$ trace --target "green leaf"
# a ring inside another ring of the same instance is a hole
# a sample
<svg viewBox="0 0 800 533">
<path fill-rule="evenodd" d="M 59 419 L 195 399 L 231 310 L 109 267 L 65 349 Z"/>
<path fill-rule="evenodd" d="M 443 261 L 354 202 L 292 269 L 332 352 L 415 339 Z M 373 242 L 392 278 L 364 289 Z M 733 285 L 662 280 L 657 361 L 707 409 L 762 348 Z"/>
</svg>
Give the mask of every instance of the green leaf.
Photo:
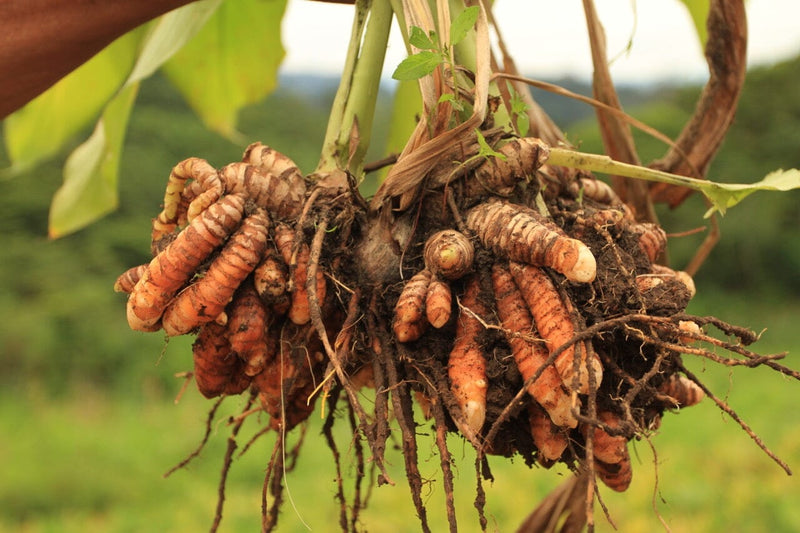
<svg viewBox="0 0 800 533">
<path fill-rule="evenodd" d="M 82 228 L 116 208 L 118 203 L 117 185 L 119 160 L 127 124 L 140 81 L 149 76 L 165 62 L 197 32 L 220 4 L 221 0 L 203 0 L 170 12 L 147 25 L 136 61 L 122 87 L 113 99 L 108 102 L 90 137 L 70 154 L 64 168 L 64 183 L 54 196 L 50 210 L 49 234 L 54 239 Z"/>
<path fill-rule="evenodd" d="M 70 155 L 64 167 L 64 183 L 55 194 L 50 208 L 49 237 L 56 238 L 80 229 L 116 208 L 118 203 L 117 180 L 120 155 L 129 115 L 138 90 L 138 83 L 134 83 L 123 90 L 107 105 L 91 136 Z"/>
<path fill-rule="evenodd" d="M 706 23 L 710 8 L 710 0 L 680 0 L 687 8 L 693 20 L 701 46 L 704 50 L 707 39 L 707 32 Z"/>
<path fill-rule="evenodd" d="M 438 103 L 449 102 L 453 108 L 457 111 L 463 111 L 464 107 L 462 103 L 458 101 L 454 94 L 450 93 L 444 93 L 438 98 Z"/>
<path fill-rule="evenodd" d="M 515 119 L 518 132 L 521 137 L 526 137 L 530 127 L 528 114 L 527 113 L 528 105 L 516 91 L 513 91 L 511 98 L 511 112 Z"/>
<path fill-rule="evenodd" d="M 706 213 L 706 218 L 718 210 L 723 215 L 727 208 L 734 206 L 751 194 L 758 191 L 787 191 L 800 188 L 800 170 L 796 169 L 784 170 L 780 169 L 767 174 L 761 181 L 750 184 L 738 184 L 698 181 L 702 183 L 696 183 L 697 188 L 709 198 L 713 205 Z"/>
<path fill-rule="evenodd" d="M 287 0 L 237 0 L 223 3 L 206 24 L 164 67 L 165 73 L 208 127 L 230 138 L 235 137 L 238 112 L 243 107 L 263 99 L 277 86 L 277 72 L 285 53 L 281 40 L 281 23 Z"/>
<path fill-rule="evenodd" d="M 417 26 L 413 26 L 412 25 L 408 43 L 421 50 L 437 50 L 439 48 L 423 30 Z"/>
<path fill-rule="evenodd" d="M 441 55 L 435 52 L 427 51 L 421 51 L 406 58 L 398 65 L 392 76 L 394 79 L 402 81 L 419 79 L 431 73 L 442 61 Z"/>
<path fill-rule="evenodd" d="M 472 6 L 465 9 L 458 15 L 456 19 L 451 22 L 450 32 L 451 46 L 453 46 L 459 43 L 465 38 L 467 34 L 474 26 L 477 20 L 480 10 L 478 6 Z"/>
<path fill-rule="evenodd" d="M 188 42 L 204 25 L 220 5 L 223 0 L 204 0 L 186 5 L 178 9 L 171 11 L 157 19 L 149 25 L 145 41 L 138 57 L 137 62 L 126 83 L 133 84 L 150 76 Z"/>
<path fill-rule="evenodd" d="M 506 161 L 507 157 L 503 154 L 494 150 L 486 141 L 484 137 L 480 131 L 476 129 L 476 135 L 479 146 L 479 153 L 474 157 L 485 157 L 483 158 L 495 157 L 501 160 Z"/>
<path fill-rule="evenodd" d="M 133 67 L 137 51 L 144 33 L 140 28 L 120 37 L 101 52 L 62 79 L 45 92 L 4 120 L 4 137 L 7 153 L 13 165 L 6 171 L 14 174 L 34 166 L 38 163 L 57 154 L 72 138 L 96 120 L 104 106 L 120 87 Z"/>
</svg>

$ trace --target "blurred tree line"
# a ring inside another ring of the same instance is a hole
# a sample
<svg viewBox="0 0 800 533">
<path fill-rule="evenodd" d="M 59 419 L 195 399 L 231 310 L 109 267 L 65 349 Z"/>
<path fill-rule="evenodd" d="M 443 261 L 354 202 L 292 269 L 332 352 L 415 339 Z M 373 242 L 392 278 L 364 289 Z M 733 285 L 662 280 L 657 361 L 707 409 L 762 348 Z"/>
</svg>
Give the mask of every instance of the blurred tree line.
<svg viewBox="0 0 800 533">
<path fill-rule="evenodd" d="M 129 331 L 125 318 L 125 297 L 112 291 L 113 282 L 126 268 L 149 260 L 149 226 L 160 205 L 169 168 L 188 156 L 204 157 L 217 167 L 240 158 L 243 147 L 207 131 L 165 80 L 157 76 L 144 84 L 132 116 L 122 160 L 119 209 L 87 229 L 53 242 L 47 239 L 47 214 L 52 195 L 61 183 L 62 157 L 14 179 L 4 179 L 0 205 L 1 248 L 0 275 L 0 387 L 11 391 L 38 385 L 51 393 L 63 393 L 83 384 L 106 387 L 124 394 L 140 394 L 145 381 L 161 391 L 175 372 L 191 368 L 188 337 L 166 342 L 162 336 Z M 800 191 L 782 194 L 758 193 L 733 209 L 720 222 L 723 238 L 697 276 L 699 297 L 712 298 L 715 291 L 735 292 L 746 298 L 755 293 L 788 299 L 800 295 Z M 715 180 L 745 182 L 757 180 L 773 169 L 800 167 L 800 96 L 795 89 L 800 80 L 800 59 L 749 73 L 736 121 L 709 175 Z M 284 84 L 264 102 L 245 110 L 239 124 L 243 139 L 263 141 L 292 156 L 305 173 L 315 168 L 335 85 L 300 77 Z M 699 88 L 661 89 L 645 105 L 639 92 L 630 93 L 635 105 L 626 109 L 638 118 L 674 137 L 693 109 Z M 702 199 L 695 197 L 673 212 L 660 213 L 668 232 L 677 233 L 704 225 Z M 582 114 L 564 117 L 553 116 L 586 151 L 601 151 L 598 136 L 587 121 L 567 123 Z M 672 239 L 670 251 L 676 268 L 684 266 L 704 234 Z M 644 162 L 659 156 L 666 150 L 657 141 L 636 133 Z M 389 113 L 390 97 L 380 100 L 376 124 L 382 126 Z M 378 128 L 373 146 L 377 158 L 385 133 Z M 592 115 L 587 107 L 581 116 Z"/>
</svg>

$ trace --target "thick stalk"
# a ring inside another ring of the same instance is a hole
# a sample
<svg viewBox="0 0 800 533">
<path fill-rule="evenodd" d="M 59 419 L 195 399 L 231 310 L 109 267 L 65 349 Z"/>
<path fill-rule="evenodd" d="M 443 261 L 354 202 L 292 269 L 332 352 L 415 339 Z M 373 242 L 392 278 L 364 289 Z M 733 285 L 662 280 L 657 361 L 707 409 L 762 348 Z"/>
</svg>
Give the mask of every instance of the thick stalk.
<svg viewBox="0 0 800 533">
<path fill-rule="evenodd" d="M 615 161 L 610 156 L 578 152 L 573 150 L 552 147 L 547 162 L 550 164 L 620 176 L 689 187 L 696 190 L 702 190 L 703 185 L 708 185 L 709 182 L 656 170 L 646 167 Z"/>
<path fill-rule="evenodd" d="M 360 45 L 364 29 L 364 25 L 368 15 L 370 0 L 361 0 L 356 3 L 353 25 L 340 83 L 332 104 L 319 163 L 316 170 L 311 176 L 318 175 L 322 177 L 328 172 L 337 168 L 336 161 L 336 154 L 338 150 L 338 140 L 345 109 L 350 93 L 353 74 L 359 53 Z"/>
<path fill-rule="evenodd" d="M 359 179 L 363 169 L 363 162 L 370 140 L 376 102 L 393 13 L 389 0 L 358 0 L 356 7 L 356 13 L 344 72 L 333 104 L 319 164 L 314 174 L 321 176 L 335 170 L 347 170 Z"/>
</svg>

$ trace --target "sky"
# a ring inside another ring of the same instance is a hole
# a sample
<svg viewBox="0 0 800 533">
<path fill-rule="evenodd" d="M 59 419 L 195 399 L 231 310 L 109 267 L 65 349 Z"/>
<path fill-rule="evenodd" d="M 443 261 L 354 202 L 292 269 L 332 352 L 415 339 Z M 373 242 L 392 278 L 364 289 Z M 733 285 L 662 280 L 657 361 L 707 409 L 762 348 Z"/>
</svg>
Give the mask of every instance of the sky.
<svg viewBox="0 0 800 533">
<path fill-rule="evenodd" d="M 677 83 L 703 81 L 707 76 L 707 67 L 688 12 L 678 0 L 595 0 L 596 8 L 605 27 L 609 56 L 614 58 L 611 69 L 612 77 L 619 83 L 642 84 L 665 81 Z M 591 63 L 582 5 L 579 0 L 496 0 L 494 13 L 504 39 L 520 71 L 537 79 L 552 79 L 564 76 L 588 79 L 591 73 Z M 353 6 L 301 0 L 290 0 L 282 29 L 284 45 L 288 52 L 281 72 L 335 74 L 341 73 L 351 29 Z M 790 58 L 800 53 L 800 3 L 796 0 L 750 0 L 747 4 L 749 41 L 748 46 L 748 65 L 764 65 Z M 389 77 L 396 66 L 405 56 L 405 48 L 394 26 L 387 51 L 384 76 Z M 629 41 L 633 47 L 626 51 Z"/>
</svg>

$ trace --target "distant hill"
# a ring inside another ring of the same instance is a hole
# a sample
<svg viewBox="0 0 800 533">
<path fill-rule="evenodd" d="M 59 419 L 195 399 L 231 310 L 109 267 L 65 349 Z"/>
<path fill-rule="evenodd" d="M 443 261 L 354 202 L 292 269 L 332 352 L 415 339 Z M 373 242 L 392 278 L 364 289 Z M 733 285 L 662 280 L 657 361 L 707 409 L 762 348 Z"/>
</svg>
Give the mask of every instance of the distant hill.
<svg viewBox="0 0 800 533">
<path fill-rule="evenodd" d="M 320 76 L 312 74 L 293 74 L 281 74 L 275 95 L 279 96 L 283 93 L 292 94 L 314 100 L 320 99 L 326 101 L 333 98 L 338 85 L 338 78 L 331 76 Z M 567 127 L 594 114 L 593 109 L 588 105 L 563 96 L 539 89 L 531 89 L 534 98 L 548 113 L 554 121 L 562 127 Z M 636 106 L 658 99 L 668 98 L 678 88 L 665 85 L 645 86 L 629 86 L 618 86 L 618 95 L 623 107 Z M 587 97 L 592 95 L 592 83 L 568 77 L 551 80 L 543 80 Z M 389 105 L 393 91 L 393 80 L 384 80 L 380 97 L 382 103 Z"/>
</svg>

